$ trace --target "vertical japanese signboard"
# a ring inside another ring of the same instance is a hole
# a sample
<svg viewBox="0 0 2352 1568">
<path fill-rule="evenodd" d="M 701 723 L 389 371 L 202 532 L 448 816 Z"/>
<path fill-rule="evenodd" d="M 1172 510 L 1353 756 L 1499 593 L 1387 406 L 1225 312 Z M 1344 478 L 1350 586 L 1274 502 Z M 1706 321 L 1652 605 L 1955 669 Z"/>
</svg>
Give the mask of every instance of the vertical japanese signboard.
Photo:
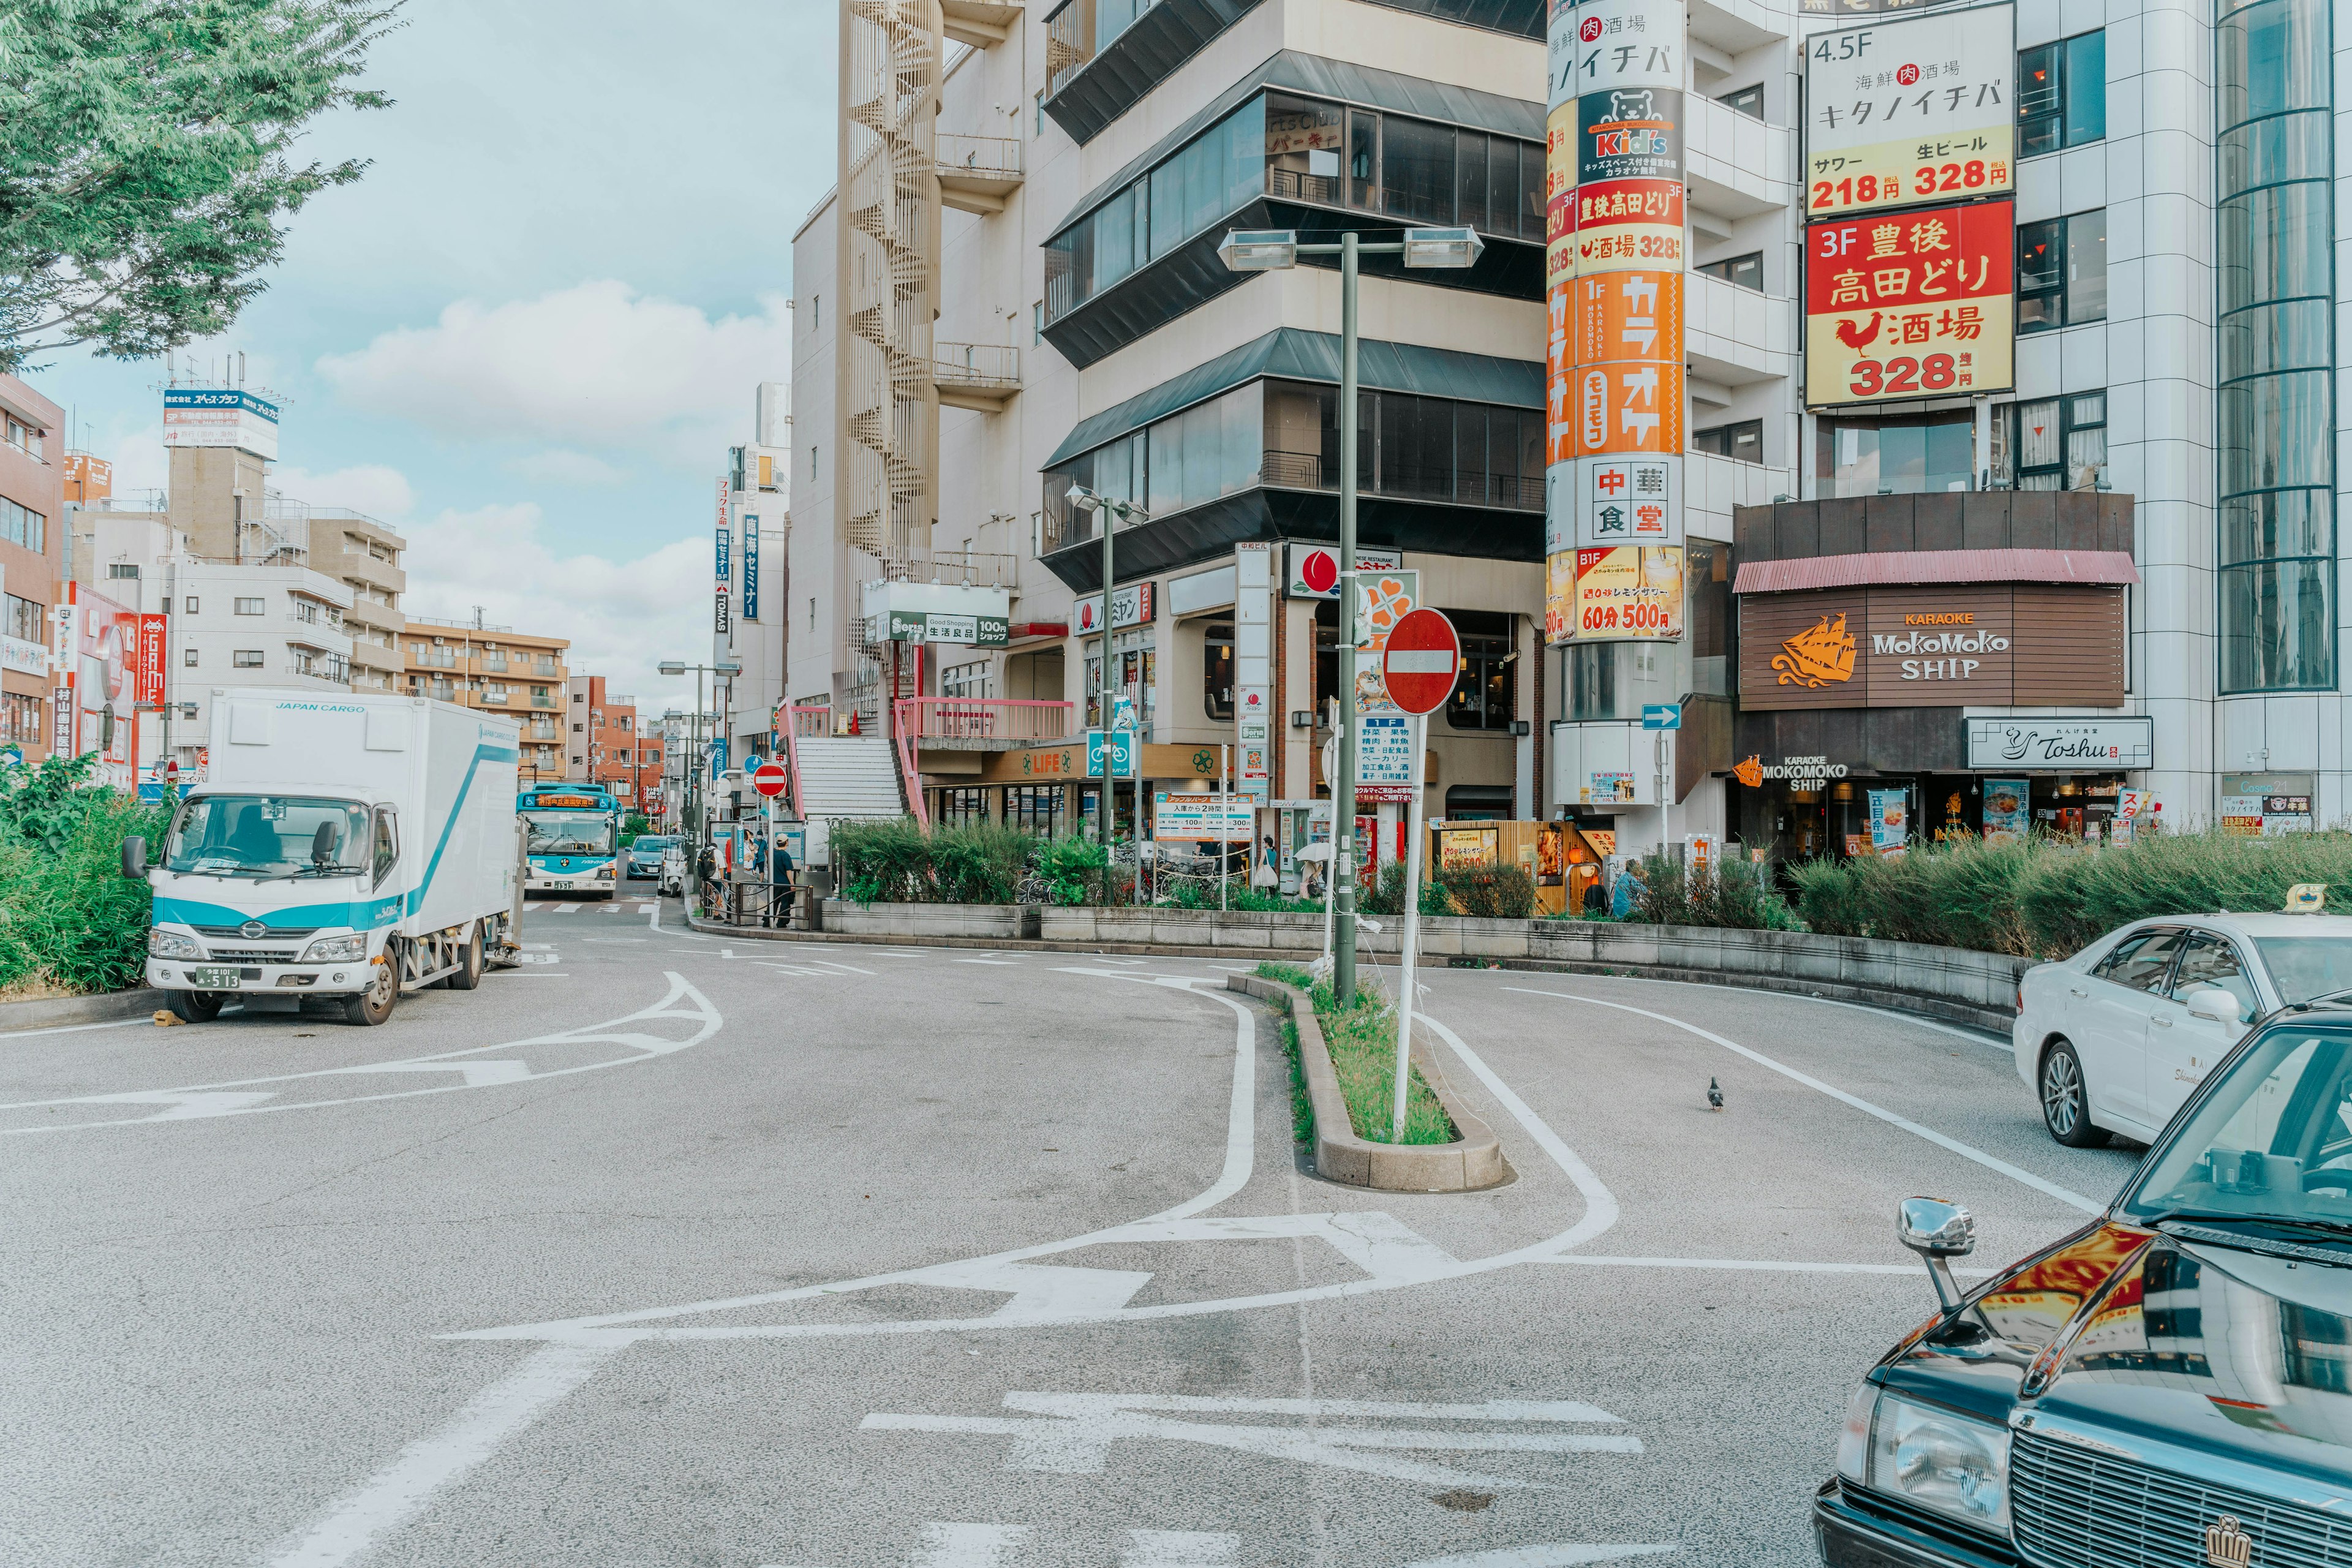
<svg viewBox="0 0 2352 1568">
<path fill-rule="evenodd" d="M 1671 639 L 1682 635 L 1683 543 L 1681 475 L 1685 417 L 1683 55 L 1685 20 L 1682 0 L 1591 0 L 1551 12 L 1551 186 L 1568 185 L 1564 210 L 1552 213 L 1548 247 L 1547 640 Z"/>
<path fill-rule="evenodd" d="M 1937 201 L 1952 202 L 2010 192 L 2014 188 L 2014 7 L 2005 4 L 1936 12 L 1809 37 L 1806 41 L 1806 212 L 1815 216 Z"/>
<path fill-rule="evenodd" d="M 1360 623 L 1366 630 L 1366 641 L 1356 665 L 1355 714 L 1357 795 L 1359 802 L 1409 800 L 1412 784 L 1411 730 L 1404 711 L 1388 691 L 1382 669 L 1390 632 L 1419 605 L 1418 571 L 1398 570 L 1361 578 Z"/>
<path fill-rule="evenodd" d="M 1813 406 L 1997 392 L 2012 386 L 2014 233 L 2013 203 L 2005 199 L 1965 205 L 1913 209 L 1811 225 L 1807 232 L 1806 291 L 1807 328 L 1806 402 Z"/>
<path fill-rule="evenodd" d="M 715 542 L 714 662 L 727 658 L 731 641 L 731 579 L 729 480 L 722 477 L 717 482 L 717 513 Z"/>
</svg>

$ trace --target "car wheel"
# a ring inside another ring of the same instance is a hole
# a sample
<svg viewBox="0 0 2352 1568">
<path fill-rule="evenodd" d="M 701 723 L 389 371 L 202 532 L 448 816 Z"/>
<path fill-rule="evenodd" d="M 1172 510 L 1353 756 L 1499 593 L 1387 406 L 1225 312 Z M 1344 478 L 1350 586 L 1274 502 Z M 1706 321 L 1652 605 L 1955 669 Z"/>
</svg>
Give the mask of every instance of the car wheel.
<svg viewBox="0 0 2352 1568">
<path fill-rule="evenodd" d="M 219 993 L 187 990 L 173 990 L 166 993 L 164 999 L 168 1009 L 186 1023 L 207 1022 L 216 1018 L 223 1007 L 223 999 Z"/>
<path fill-rule="evenodd" d="M 2094 1126 L 2088 1115 L 2087 1086 L 2081 1064 L 2072 1044 L 2062 1039 L 2053 1043 L 2044 1054 L 2040 1078 L 2040 1095 L 2045 1127 L 2055 1141 L 2072 1148 L 2092 1148 L 2105 1145 L 2110 1137 L 2106 1131 Z"/>
</svg>

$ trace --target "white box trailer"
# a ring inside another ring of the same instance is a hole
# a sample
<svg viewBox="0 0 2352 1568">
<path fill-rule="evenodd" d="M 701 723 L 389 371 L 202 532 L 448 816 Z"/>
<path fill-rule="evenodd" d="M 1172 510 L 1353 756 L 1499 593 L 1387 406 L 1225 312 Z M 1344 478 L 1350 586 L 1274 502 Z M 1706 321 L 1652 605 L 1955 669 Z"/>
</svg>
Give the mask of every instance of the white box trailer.
<svg viewBox="0 0 2352 1568">
<path fill-rule="evenodd" d="M 264 689 L 214 689 L 206 777 L 185 794 L 153 868 L 140 840 L 125 844 L 124 872 L 148 880 L 153 895 L 147 980 L 184 1018 L 208 1019 L 235 995 L 337 995 L 353 1023 L 383 1023 L 401 993 L 434 984 L 471 990 L 488 963 L 515 953 L 522 849 L 515 806 L 520 727 L 511 720 L 422 698 Z"/>
</svg>

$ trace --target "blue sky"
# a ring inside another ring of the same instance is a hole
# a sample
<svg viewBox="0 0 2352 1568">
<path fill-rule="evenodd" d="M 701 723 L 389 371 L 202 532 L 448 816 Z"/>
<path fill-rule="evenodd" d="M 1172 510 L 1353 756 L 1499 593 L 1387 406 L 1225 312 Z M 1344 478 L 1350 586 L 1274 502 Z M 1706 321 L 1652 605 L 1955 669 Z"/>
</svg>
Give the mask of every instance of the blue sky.
<svg viewBox="0 0 2352 1568">
<path fill-rule="evenodd" d="M 748 439 L 755 383 L 789 379 L 790 236 L 833 180 L 835 6 L 831 0 L 696 0 L 659 6 L 533 0 L 409 0 L 403 27 L 376 47 L 369 80 L 396 100 L 390 110 L 333 117 L 306 141 L 311 156 L 373 160 L 360 184 L 321 195 L 294 219 L 286 259 L 230 334 L 182 352 L 204 367 L 242 351 L 248 378 L 284 395 L 277 489 L 318 505 L 352 506 L 408 534 L 412 613 L 484 617 L 574 639 L 575 665 L 653 701 L 673 695 L 651 668 L 658 658 L 706 652 L 712 484 L 730 444 Z M 121 364 L 68 353 L 31 378 L 75 416 L 79 444 L 116 463 L 118 491 L 163 484 L 159 361 Z"/>
</svg>

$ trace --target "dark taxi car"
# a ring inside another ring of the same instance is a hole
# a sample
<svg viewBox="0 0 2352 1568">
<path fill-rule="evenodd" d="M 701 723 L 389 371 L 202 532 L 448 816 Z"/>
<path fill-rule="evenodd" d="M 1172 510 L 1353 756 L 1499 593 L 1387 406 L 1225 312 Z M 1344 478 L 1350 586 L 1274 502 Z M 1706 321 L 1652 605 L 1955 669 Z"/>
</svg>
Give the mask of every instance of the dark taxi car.
<svg viewBox="0 0 2352 1568">
<path fill-rule="evenodd" d="M 2326 1004 L 2274 1015 L 2208 1077 L 2099 1220 L 1962 1296 L 1945 1260 L 1970 1249 L 1973 1226 L 1965 1210 L 1936 1199 L 1907 1199 L 1897 1224 L 1904 1243 L 1925 1256 L 1944 1308 L 1875 1366 L 1851 1403 L 1832 1478 L 1818 1492 L 1813 1519 L 1823 1560 L 1834 1568 L 2352 1568 L 2352 1009 Z"/>
</svg>

